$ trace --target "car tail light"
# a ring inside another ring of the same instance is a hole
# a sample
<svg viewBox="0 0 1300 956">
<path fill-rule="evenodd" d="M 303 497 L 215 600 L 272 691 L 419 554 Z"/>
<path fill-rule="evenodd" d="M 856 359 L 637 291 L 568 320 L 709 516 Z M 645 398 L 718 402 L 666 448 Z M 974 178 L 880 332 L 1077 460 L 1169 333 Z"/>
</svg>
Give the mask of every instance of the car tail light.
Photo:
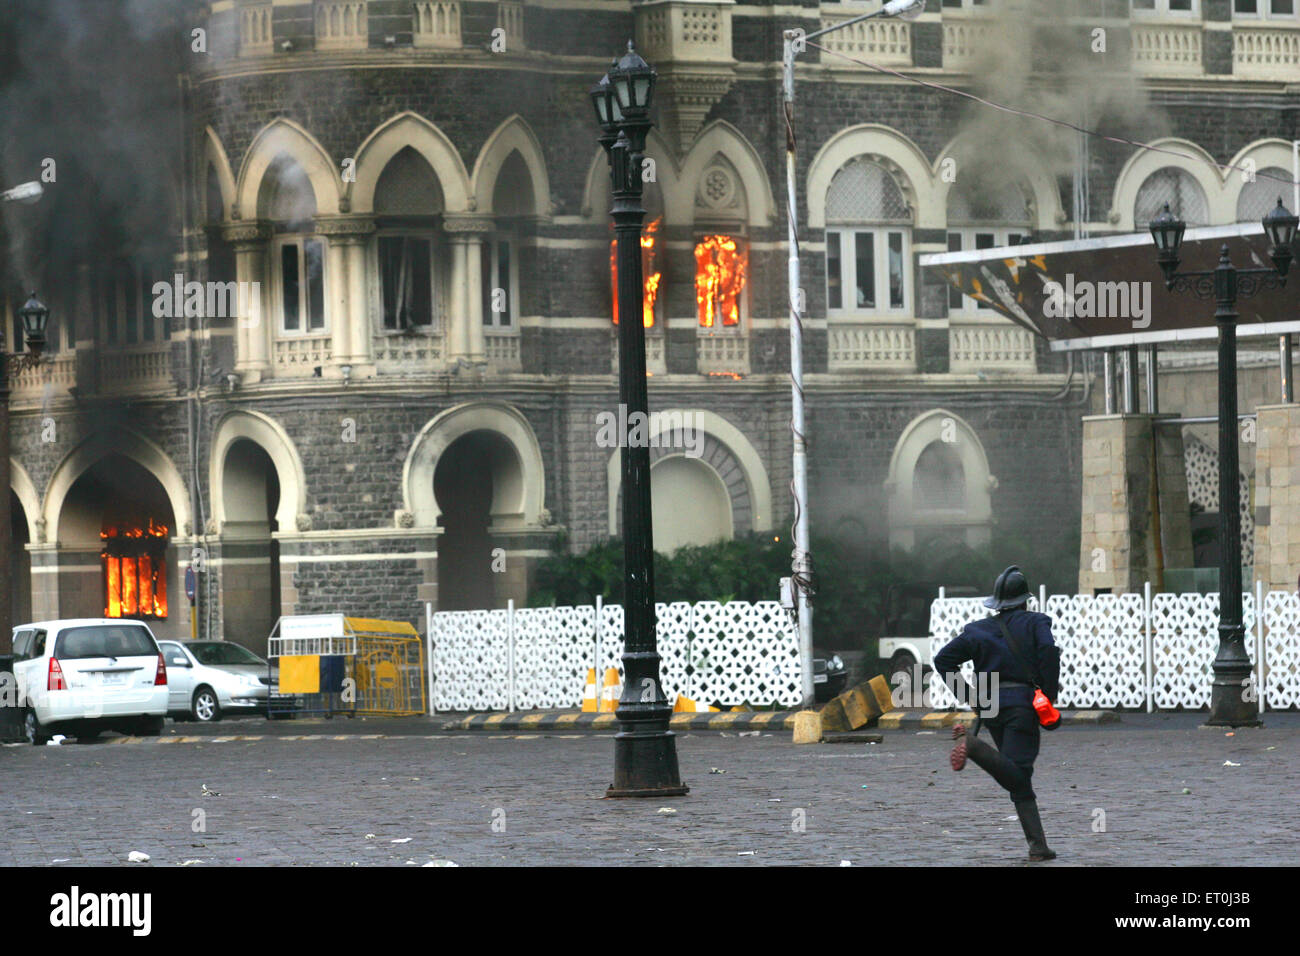
<svg viewBox="0 0 1300 956">
<path fill-rule="evenodd" d="M 167 676 L 166 667 L 163 655 L 159 652 L 156 674 L 154 682 L 154 686 L 167 686 Z"/>
<path fill-rule="evenodd" d="M 68 689 L 60 664 L 56 658 L 51 657 L 49 662 L 47 688 L 48 691 L 63 690 Z"/>
</svg>

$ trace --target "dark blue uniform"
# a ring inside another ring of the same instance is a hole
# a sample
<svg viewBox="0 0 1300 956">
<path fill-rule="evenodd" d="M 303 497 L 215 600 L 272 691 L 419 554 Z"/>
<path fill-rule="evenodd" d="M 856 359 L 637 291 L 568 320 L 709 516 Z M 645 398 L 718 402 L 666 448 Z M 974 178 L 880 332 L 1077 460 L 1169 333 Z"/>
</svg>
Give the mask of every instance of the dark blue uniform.
<svg viewBox="0 0 1300 956">
<path fill-rule="evenodd" d="M 993 687 L 991 674 L 998 674 L 998 708 L 986 710 L 982 717 L 1000 752 L 995 767 L 986 768 L 1010 794 L 1013 802 L 1036 799 L 1031 784 L 1033 765 L 1039 750 L 1040 726 L 1032 706 L 1033 680 L 1008 647 L 997 622 L 1001 620 L 1017 643 L 1017 650 L 1037 668 L 1043 692 L 1054 701 L 1059 692 L 1059 651 L 1052 638 L 1049 616 L 1019 607 L 1000 612 L 997 616 L 970 622 L 954 640 L 944 646 L 934 657 L 934 669 L 948 685 L 960 687 L 959 671 L 964 661 L 973 661 L 978 688 L 979 675 L 984 674 L 985 687 Z M 1004 687 L 1004 682 L 1012 682 L 1023 686 Z"/>
</svg>

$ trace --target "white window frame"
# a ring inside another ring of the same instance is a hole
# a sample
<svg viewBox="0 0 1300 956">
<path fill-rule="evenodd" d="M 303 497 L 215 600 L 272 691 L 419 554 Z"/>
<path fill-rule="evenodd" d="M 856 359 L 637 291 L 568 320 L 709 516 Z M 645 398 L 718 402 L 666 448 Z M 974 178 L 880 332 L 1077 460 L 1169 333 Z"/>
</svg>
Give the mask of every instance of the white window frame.
<svg viewBox="0 0 1300 956">
<path fill-rule="evenodd" d="M 373 302 L 376 330 L 379 335 L 421 334 L 426 335 L 438 335 L 443 333 L 447 314 L 444 299 L 447 294 L 444 271 L 445 251 L 442 236 L 438 231 L 430 228 L 402 228 L 381 229 L 376 235 L 372 247 L 372 273 L 375 277 Z M 427 325 L 416 325 L 406 329 L 390 329 L 384 323 L 384 292 L 380 239 L 404 238 L 423 240 L 430 242 L 431 316 L 431 323 Z"/>
<path fill-rule="evenodd" d="M 912 313 L 912 279 L 911 224 L 901 223 L 875 223 L 856 225 L 828 225 L 825 231 L 826 259 L 829 265 L 831 242 L 839 242 L 841 305 L 837 308 L 830 307 L 829 266 L 825 270 L 827 301 L 827 316 L 835 318 L 906 316 Z M 873 258 L 875 269 L 875 301 L 889 303 L 889 270 L 888 245 L 889 233 L 898 232 L 902 238 L 902 305 L 871 306 L 846 305 L 846 297 L 851 290 L 856 290 L 856 256 L 845 255 L 856 233 L 869 233 L 873 235 Z"/>
<path fill-rule="evenodd" d="M 993 235 L 993 248 L 1010 245 L 1012 236 L 1019 236 L 1022 242 L 1031 235 L 1030 225 L 964 225 L 947 227 L 948 251 L 974 251 L 978 248 L 976 244 L 976 235 Z M 954 308 L 952 304 L 952 294 L 955 290 L 950 288 L 948 302 L 948 315 L 953 316 L 961 316 L 985 318 L 1001 318 L 999 314 L 990 306 L 963 294 L 960 307 Z M 953 249 L 951 240 L 954 235 L 961 238 L 961 249 Z"/>
<path fill-rule="evenodd" d="M 331 334 L 331 317 L 329 287 L 330 277 L 328 273 L 329 245 L 324 237 L 313 233 L 294 233 L 275 237 L 271 245 L 274 305 L 277 335 L 282 338 L 311 338 Z M 283 248 L 291 243 L 298 246 L 298 270 L 300 286 L 299 305 L 299 328 L 293 329 L 285 327 L 284 302 Z M 310 329 L 310 308 L 309 304 L 310 284 L 305 278 L 305 251 L 307 242 L 318 242 L 321 247 L 322 281 L 322 328 Z"/>
<path fill-rule="evenodd" d="M 518 333 L 520 326 L 519 294 L 518 290 L 520 245 L 518 235 L 512 231 L 499 231 L 491 234 L 484 242 L 481 268 L 485 269 L 488 284 L 483 287 L 483 328 L 485 333 L 498 334 Z M 503 287 L 507 293 L 508 313 L 497 313 L 492 310 L 492 290 Z M 510 252 L 509 273 L 503 282 L 500 275 L 499 246 L 502 242 L 508 244 Z M 508 316 L 507 321 L 500 321 L 502 314 Z"/>
<path fill-rule="evenodd" d="M 1232 18 L 1252 22 L 1268 21 L 1297 22 L 1297 10 L 1300 6 L 1297 2 L 1293 0 L 1291 13 L 1275 13 L 1272 8 L 1275 0 L 1256 0 L 1257 9 L 1254 13 L 1237 11 L 1238 0 L 1232 0 Z"/>
<path fill-rule="evenodd" d="M 1191 9 L 1171 9 L 1171 0 L 1149 0 L 1153 5 L 1149 8 L 1137 7 L 1135 0 L 1130 0 L 1130 10 L 1131 16 L 1142 17 L 1177 17 L 1200 18 L 1199 0 L 1188 0 Z"/>
</svg>

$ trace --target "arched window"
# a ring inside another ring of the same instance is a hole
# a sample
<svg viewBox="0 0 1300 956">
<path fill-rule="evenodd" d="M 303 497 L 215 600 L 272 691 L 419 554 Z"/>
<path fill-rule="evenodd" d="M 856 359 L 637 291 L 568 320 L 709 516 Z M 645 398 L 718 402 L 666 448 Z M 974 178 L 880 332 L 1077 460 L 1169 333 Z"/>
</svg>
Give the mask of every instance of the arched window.
<svg viewBox="0 0 1300 956">
<path fill-rule="evenodd" d="M 866 313 L 905 312 L 909 306 L 910 210 L 897 183 L 883 166 L 862 157 L 844 166 L 832 180 L 827 194 L 826 219 L 827 314 L 843 316 Z"/>
<path fill-rule="evenodd" d="M 966 503 L 965 472 L 959 456 L 950 444 L 938 439 L 927 445 L 915 462 L 913 476 L 913 508 L 918 511 L 930 511 L 947 510 L 964 511 Z"/>
<path fill-rule="evenodd" d="M 486 328 L 501 332 L 517 330 L 519 313 L 519 272 L 520 220 L 534 209 L 533 181 L 527 165 L 519 151 L 511 151 L 501 168 L 494 188 L 493 209 L 496 219 L 496 228 L 483 249 L 482 264 L 483 323 Z"/>
<path fill-rule="evenodd" d="M 1285 203 L 1289 202 L 1288 196 L 1293 190 L 1290 184 L 1293 175 L 1288 171 L 1279 167 L 1269 167 L 1257 172 L 1255 180 L 1245 184 L 1238 196 L 1235 219 L 1239 222 L 1259 222 L 1276 204 L 1280 197 Z"/>
<path fill-rule="evenodd" d="M 1173 215 L 1183 220 L 1189 226 L 1203 226 L 1209 223 L 1209 204 L 1204 190 L 1191 174 L 1184 170 L 1173 167 L 1165 167 L 1147 177 L 1139 189 L 1135 205 L 1134 218 L 1135 225 L 1143 228 L 1160 213 L 1167 202 Z"/>
<path fill-rule="evenodd" d="M 1019 244 L 1029 241 L 1031 216 L 1023 190 L 1014 183 L 1004 183 L 999 186 L 962 182 L 953 185 L 947 198 L 947 247 L 950 252 L 986 249 Z M 992 310 L 988 304 L 963 295 L 958 288 L 949 287 L 949 312 Z"/>
<path fill-rule="evenodd" d="M 989 473 L 988 460 L 976 433 L 960 417 L 940 408 L 919 416 L 905 428 L 895 447 L 886 484 L 890 545 L 910 549 L 925 548 L 934 540 L 976 547 L 988 543 L 992 521 L 991 490 L 997 483 Z"/>
<path fill-rule="evenodd" d="M 315 235 L 313 219 L 317 211 L 316 196 L 306 172 L 288 156 L 280 156 L 270 165 L 260 190 L 258 206 L 261 217 L 271 220 L 276 234 L 273 244 L 274 276 L 278 294 L 276 298 L 280 333 L 286 335 L 321 334 L 326 330 L 327 314 L 325 295 L 325 242 Z"/>
<path fill-rule="evenodd" d="M 443 194 L 436 175 L 427 161 L 412 147 L 404 147 L 385 166 L 376 185 L 374 207 L 379 218 L 376 244 L 383 330 L 388 331 L 430 330 L 443 324 L 435 318 L 443 316 L 444 284 L 442 265 L 445 257 L 437 224 L 443 209 Z"/>
</svg>

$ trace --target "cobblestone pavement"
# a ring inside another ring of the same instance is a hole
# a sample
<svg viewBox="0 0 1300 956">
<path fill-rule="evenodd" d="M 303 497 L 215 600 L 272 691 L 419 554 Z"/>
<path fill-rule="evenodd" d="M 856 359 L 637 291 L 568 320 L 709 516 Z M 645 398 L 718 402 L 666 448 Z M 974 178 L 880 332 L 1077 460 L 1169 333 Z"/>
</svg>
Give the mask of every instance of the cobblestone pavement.
<svg viewBox="0 0 1300 956">
<path fill-rule="evenodd" d="M 794 746 L 787 736 L 679 736 L 682 773 L 692 792 L 685 799 L 603 801 L 612 771 L 614 742 L 610 736 L 457 735 L 238 740 L 191 742 L 123 741 L 53 747 L 5 746 L 0 784 L 0 864 L 109 864 L 124 862 L 131 849 L 149 853 L 155 866 L 199 860 L 208 865 L 325 864 L 398 865 L 450 858 L 461 865 L 598 864 L 686 865 L 841 864 L 1008 864 L 1023 859 L 1025 845 L 1008 798 L 973 764 L 959 775 L 947 770 L 947 735 L 914 731 L 889 733 L 882 744 Z M 1063 863 L 1093 865 L 1247 865 L 1300 863 L 1300 825 L 1293 799 L 1300 786 L 1300 715 L 1271 715 L 1264 730 L 1197 730 L 1197 715 L 1137 717 L 1108 728 L 1066 728 L 1045 737 L 1035 781 L 1046 830 Z M 225 733 L 257 734 L 259 721 L 221 724 Z M 303 727 L 303 733 L 326 734 L 334 728 Z M 193 832 L 201 810 L 206 831 Z"/>
</svg>

